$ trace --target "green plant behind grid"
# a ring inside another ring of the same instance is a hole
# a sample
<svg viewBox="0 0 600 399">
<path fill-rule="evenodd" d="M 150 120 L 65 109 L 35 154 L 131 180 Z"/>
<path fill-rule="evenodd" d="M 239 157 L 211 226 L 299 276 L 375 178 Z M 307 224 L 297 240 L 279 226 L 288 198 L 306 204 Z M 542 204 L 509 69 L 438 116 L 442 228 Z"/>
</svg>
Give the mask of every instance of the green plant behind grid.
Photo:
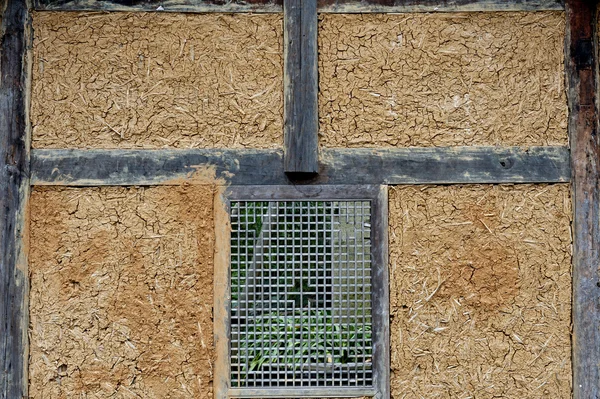
<svg viewBox="0 0 600 399">
<path fill-rule="evenodd" d="M 248 269 L 255 258 L 262 257 L 259 273 L 261 278 L 269 274 L 271 265 L 278 265 L 284 259 L 291 264 L 297 254 L 281 253 L 281 247 L 288 248 L 293 244 L 299 245 L 302 241 L 309 244 L 309 250 L 306 254 L 316 267 L 316 274 L 312 277 L 309 270 L 302 270 L 300 279 L 294 278 L 294 286 L 286 288 L 284 293 L 276 293 L 278 299 L 285 303 L 294 302 L 293 308 L 253 309 L 253 322 L 241 327 L 246 339 L 231 348 L 239 357 L 247 359 L 241 371 L 243 381 L 247 373 L 274 366 L 295 370 L 324 371 L 358 362 L 369 363 L 371 359 L 371 347 L 363 344 L 372 340 L 370 322 L 359 324 L 348 323 L 330 311 L 332 294 L 318 296 L 311 281 L 317 279 L 331 286 L 331 271 L 324 266 L 332 262 L 332 239 L 331 229 L 319 229 L 317 223 L 331 224 L 333 217 L 339 214 L 339 209 L 325 206 L 325 202 L 316 202 L 312 208 L 305 202 L 284 202 L 284 207 L 278 207 L 275 215 L 268 215 L 269 202 L 246 202 L 232 222 L 245 228 L 232 228 L 232 242 L 236 242 L 243 251 L 239 251 L 237 246 L 232 246 L 232 294 L 233 312 L 237 303 L 243 296 L 241 290 L 256 271 Z M 276 230 L 275 239 L 288 245 L 262 245 L 260 254 L 255 254 L 256 243 L 264 229 Z M 278 287 L 285 285 L 290 276 L 286 271 L 283 276 L 277 275 Z M 361 309 L 360 314 L 363 321 L 368 317 Z M 301 213 L 309 208 L 309 215 Z M 233 202 L 232 209 L 239 203 Z M 326 212 L 333 209 L 332 214 Z"/>
</svg>

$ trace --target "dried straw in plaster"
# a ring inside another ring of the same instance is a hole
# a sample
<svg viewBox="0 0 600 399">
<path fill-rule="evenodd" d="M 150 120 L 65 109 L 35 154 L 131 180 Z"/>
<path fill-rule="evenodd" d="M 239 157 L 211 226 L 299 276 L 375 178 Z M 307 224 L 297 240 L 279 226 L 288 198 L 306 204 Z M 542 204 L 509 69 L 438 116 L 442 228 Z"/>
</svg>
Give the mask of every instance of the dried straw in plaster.
<svg viewBox="0 0 600 399">
<path fill-rule="evenodd" d="M 212 325 L 214 228 L 213 215 L 213 188 L 209 186 L 130 188 L 35 188 L 31 196 L 30 313 L 30 398 L 211 398 L 212 394 L 213 329 Z"/>
<path fill-rule="evenodd" d="M 185 148 L 240 147 L 269 148 L 282 146 L 283 101 L 282 86 L 282 17 L 278 15 L 208 14 L 48 13 L 34 13 L 34 56 L 32 104 L 33 148 L 149 148 L 170 147 Z"/>
<path fill-rule="evenodd" d="M 563 50 L 565 19 L 563 12 L 538 12 L 534 13 L 504 13 L 357 15 L 324 14 L 320 16 L 319 36 L 320 98 L 320 142 L 329 147 L 502 145 L 563 145 L 567 143 L 567 107 L 564 84 Z"/>
<path fill-rule="evenodd" d="M 521 185 L 517 186 L 460 186 L 444 187 L 400 186 L 390 190 L 390 244 L 392 393 L 395 398 L 569 398 L 571 393 L 571 374 L 570 351 L 571 272 L 570 199 L 568 185 Z"/>
</svg>

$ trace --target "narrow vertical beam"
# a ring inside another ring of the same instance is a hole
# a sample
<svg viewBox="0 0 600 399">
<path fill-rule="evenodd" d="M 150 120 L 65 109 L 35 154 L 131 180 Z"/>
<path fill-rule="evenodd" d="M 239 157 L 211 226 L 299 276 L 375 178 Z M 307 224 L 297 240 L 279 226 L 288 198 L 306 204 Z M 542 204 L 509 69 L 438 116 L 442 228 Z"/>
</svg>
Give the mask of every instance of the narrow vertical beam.
<svg viewBox="0 0 600 399">
<path fill-rule="evenodd" d="M 229 349 L 230 309 L 231 296 L 230 291 L 230 282 L 231 226 L 225 186 L 217 187 L 214 197 L 214 217 L 215 239 L 214 268 L 214 296 L 213 300 L 215 357 L 213 386 L 214 386 L 214 399 L 227 399 L 230 386 L 230 353 Z"/>
<path fill-rule="evenodd" d="M 318 86 L 317 51 L 317 0 L 284 0 L 284 143 L 285 147 L 284 156 L 284 171 L 295 173 L 318 173 L 318 106 L 317 102 Z"/>
<path fill-rule="evenodd" d="M 0 61 L 0 398 L 17 399 L 27 397 L 28 385 L 27 370 L 28 348 L 27 332 L 28 328 L 28 282 L 26 232 L 26 213 L 29 190 L 29 158 L 30 130 L 28 126 L 28 95 L 29 82 L 31 25 L 29 17 L 27 0 L 6 0 L 1 3 L 4 8 L 0 33 L 1 52 Z"/>
<path fill-rule="evenodd" d="M 388 231 L 389 227 L 388 218 L 388 185 L 381 185 L 376 197 L 372 203 L 372 212 L 373 216 L 372 221 L 372 257 L 374 269 L 372 270 L 373 280 L 373 290 L 372 294 L 373 304 L 373 331 L 374 347 L 373 358 L 378 359 L 374 366 L 374 382 L 377 392 L 373 399 L 387 399 L 391 398 L 390 378 L 390 343 L 389 310 L 390 304 L 389 281 L 389 242 Z"/>
<path fill-rule="evenodd" d="M 573 308 L 572 312 L 573 324 L 573 399 L 600 398 L 600 295 L 599 262 L 600 238 L 599 189 L 598 185 L 599 173 L 599 150 L 597 134 L 596 81 L 597 55 L 595 45 L 596 27 L 596 2 L 588 0 L 568 0 L 566 4 L 567 27 L 565 48 L 569 111 L 569 131 L 571 147 L 573 210 Z"/>
</svg>

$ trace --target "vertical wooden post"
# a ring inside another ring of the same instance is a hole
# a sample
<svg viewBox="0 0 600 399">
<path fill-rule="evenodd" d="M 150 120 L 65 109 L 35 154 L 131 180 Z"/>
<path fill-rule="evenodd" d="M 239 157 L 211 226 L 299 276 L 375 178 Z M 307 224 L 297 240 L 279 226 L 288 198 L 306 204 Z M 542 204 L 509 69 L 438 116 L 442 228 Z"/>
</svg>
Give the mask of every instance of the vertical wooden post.
<svg viewBox="0 0 600 399">
<path fill-rule="evenodd" d="M 318 173 L 318 102 L 317 33 L 318 22 L 317 17 L 317 0 L 284 0 L 284 144 L 285 148 L 284 157 L 284 172 L 301 173 Z"/>
<path fill-rule="evenodd" d="M 26 233 L 26 213 L 29 190 L 29 160 L 30 130 L 28 126 L 29 70 L 31 64 L 29 55 L 31 32 L 27 0 L 5 0 L 0 33 L 1 48 L 0 65 L 0 398 L 13 399 L 20 399 L 28 396 L 28 380 L 27 376 L 28 356 L 28 279 Z"/>
<path fill-rule="evenodd" d="M 227 399 L 230 386 L 230 366 L 229 335 L 231 299 L 229 277 L 230 273 L 231 237 L 231 227 L 225 187 L 221 186 L 216 189 L 214 197 L 214 217 L 215 239 L 214 268 L 214 296 L 213 300 L 215 356 L 214 375 L 213 385 L 214 389 L 214 399 Z"/>
<path fill-rule="evenodd" d="M 574 209 L 573 230 L 573 349 L 573 399 L 600 399 L 600 303 L 599 254 L 600 246 L 599 181 L 599 150 L 597 134 L 598 118 L 596 103 L 597 56 L 596 47 L 596 2 L 588 0 L 568 0 L 566 4 L 567 26 L 565 50 L 569 109 L 569 130 L 571 149 L 573 205 Z"/>
</svg>

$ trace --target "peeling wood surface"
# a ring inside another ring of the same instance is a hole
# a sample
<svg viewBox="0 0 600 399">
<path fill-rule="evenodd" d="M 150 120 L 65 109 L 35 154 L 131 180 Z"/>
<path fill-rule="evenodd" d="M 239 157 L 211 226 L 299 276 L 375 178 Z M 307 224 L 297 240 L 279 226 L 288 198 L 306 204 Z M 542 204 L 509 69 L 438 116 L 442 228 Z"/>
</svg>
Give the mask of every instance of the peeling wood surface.
<svg viewBox="0 0 600 399">
<path fill-rule="evenodd" d="M 383 149 L 324 149 L 321 156 L 319 175 L 298 184 L 407 184 L 496 183 L 542 183 L 565 182 L 570 181 L 569 151 L 566 146 L 521 148 L 517 147 L 462 147 Z M 221 184 L 244 185 L 274 185 L 297 184 L 283 172 L 283 153 L 278 150 L 45 150 L 32 150 L 32 185 L 94 186 L 109 185 L 154 185 L 217 180 Z"/>
<path fill-rule="evenodd" d="M 285 172 L 304 173 L 318 173 L 318 132 L 319 128 L 318 111 L 318 93 L 319 89 L 317 60 L 318 54 L 317 36 L 318 24 L 316 0 L 284 0 L 284 159 L 284 168 Z"/>
<path fill-rule="evenodd" d="M 598 51 L 597 40 L 597 10 L 596 2 L 581 0 L 569 0 L 566 5 L 567 17 L 567 31 L 565 47 L 569 111 L 569 131 L 571 147 L 573 208 L 573 308 L 572 312 L 573 330 L 572 356 L 573 360 L 573 399 L 600 398 L 600 277 L 599 273 L 600 243 L 599 180 L 600 174 L 598 137 L 597 86 Z"/>
<path fill-rule="evenodd" d="M 28 396 L 27 360 L 28 356 L 28 302 L 27 233 L 26 212 L 29 193 L 29 157 L 30 131 L 28 125 L 28 102 L 30 57 L 28 53 L 31 35 L 31 29 L 27 0 L 7 0 L 2 3 L 1 33 L 0 80 L 0 290 L 0 398 L 19 399 Z"/>
<path fill-rule="evenodd" d="M 451 12 L 474 11 L 527 11 L 550 10 L 564 10 L 564 0 L 511 0 L 507 1 L 495 0 L 399 0 L 318 0 L 318 12 L 335 13 L 370 13 L 393 12 Z M 137 11 L 198 12 L 246 12 L 265 13 L 282 12 L 283 0 L 203 0 L 199 1 L 187 0 L 88 0 L 35 0 L 35 6 L 37 10 L 57 10 Z"/>
</svg>

